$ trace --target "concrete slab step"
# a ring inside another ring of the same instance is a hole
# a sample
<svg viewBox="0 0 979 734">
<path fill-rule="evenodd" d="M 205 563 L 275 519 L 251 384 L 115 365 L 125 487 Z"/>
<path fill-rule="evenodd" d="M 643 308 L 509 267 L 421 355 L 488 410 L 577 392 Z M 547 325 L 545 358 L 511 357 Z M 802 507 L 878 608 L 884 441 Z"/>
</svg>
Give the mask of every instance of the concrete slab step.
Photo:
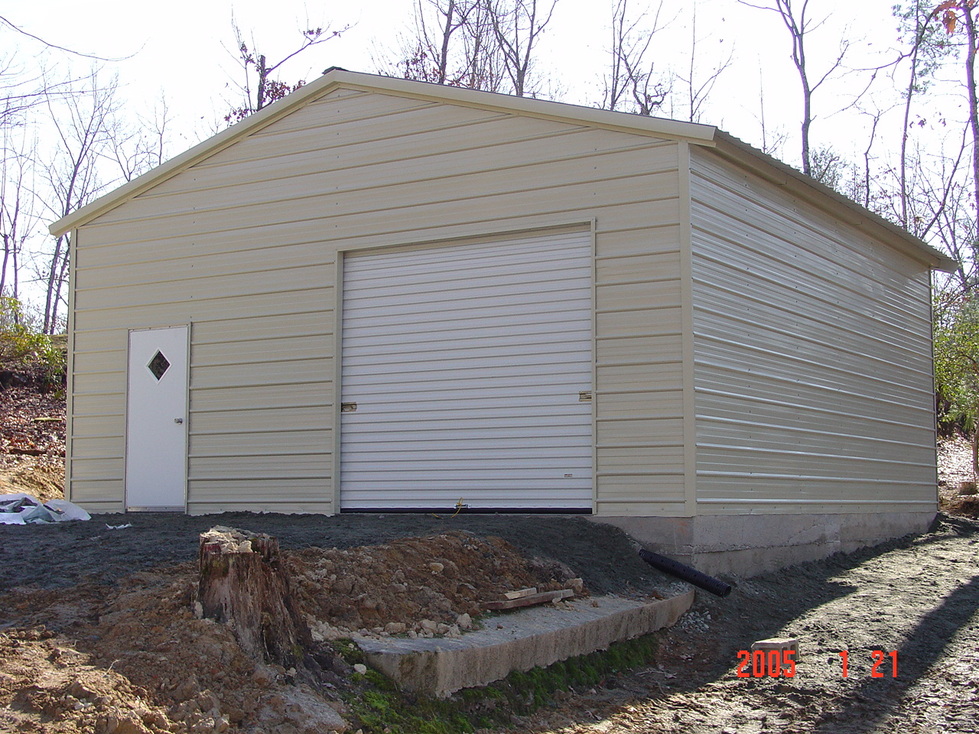
<svg viewBox="0 0 979 734">
<path fill-rule="evenodd" d="M 394 680 L 404 689 L 440 697 L 464 688 L 485 685 L 505 677 L 514 670 L 524 671 L 606 648 L 613 643 L 637 637 L 674 624 L 693 602 L 694 592 L 690 591 L 664 600 L 640 601 L 614 596 L 590 597 L 553 606 L 525 609 L 482 619 L 484 629 L 464 634 L 461 638 L 355 638 L 370 664 Z"/>
</svg>

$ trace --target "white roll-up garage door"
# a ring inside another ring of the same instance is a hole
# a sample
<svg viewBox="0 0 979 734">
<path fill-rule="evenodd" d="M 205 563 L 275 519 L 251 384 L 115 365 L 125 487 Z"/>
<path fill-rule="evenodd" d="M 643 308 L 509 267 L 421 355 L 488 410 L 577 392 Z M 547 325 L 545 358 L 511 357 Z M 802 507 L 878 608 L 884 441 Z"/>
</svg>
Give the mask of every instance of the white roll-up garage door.
<svg viewBox="0 0 979 734">
<path fill-rule="evenodd" d="M 590 232 L 565 233 L 516 239 L 349 255 L 344 260 L 342 321 L 341 504 L 342 510 L 450 510 L 460 502 L 471 510 L 590 511 L 592 504 L 592 260 Z"/>
</svg>

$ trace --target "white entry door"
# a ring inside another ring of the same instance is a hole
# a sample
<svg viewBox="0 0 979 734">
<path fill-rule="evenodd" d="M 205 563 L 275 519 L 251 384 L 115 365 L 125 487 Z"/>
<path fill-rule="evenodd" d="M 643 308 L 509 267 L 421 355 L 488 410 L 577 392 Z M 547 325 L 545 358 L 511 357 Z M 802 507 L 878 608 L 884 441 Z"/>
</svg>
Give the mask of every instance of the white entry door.
<svg viewBox="0 0 979 734">
<path fill-rule="evenodd" d="M 129 337 L 126 479 L 126 504 L 128 510 L 184 510 L 186 504 L 187 405 L 188 373 L 188 327 L 180 327 L 131 331 Z"/>
</svg>

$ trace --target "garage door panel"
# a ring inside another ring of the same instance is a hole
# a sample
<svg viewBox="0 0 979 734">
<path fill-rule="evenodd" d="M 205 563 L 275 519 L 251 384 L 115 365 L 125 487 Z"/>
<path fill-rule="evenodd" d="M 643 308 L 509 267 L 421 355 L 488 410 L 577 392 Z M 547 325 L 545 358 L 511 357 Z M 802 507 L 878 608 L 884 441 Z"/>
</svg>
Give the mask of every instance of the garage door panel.
<svg viewBox="0 0 979 734">
<path fill-rule="evenodd" d="M 503 346 L 510 344 L 515 336 L 531 337 L 537 342 L 564 343 L 590 337 L 590 329 L 581 329 L 579 316 L 577 320 L 565 320 L 546 325 L 535 322 L 530 324 L 511 323 L 501 324 L 502 319 L 497 317 L 490 320 L 484 325 L 474 320 L 449 325 L 445 328 L 428 328 L 429 344 L 437 345 L 452 344 L 460 340 L 469 340 L 485 345 Z M 382 329 L 373 324 L 362 327 L 352 324 L 359 335 L 345 340 L 346 345 L 351 348 L 373 344 L 379 349 L 388 348 L 392 351 L 401 351 L 404 346 L 404 324 L 395 324 Z M 560 328 L 561 332 L 555 332 L 554 328 Z M 424 345 L 414 344 L 416 349 Z"/>
<path fill-rule="evenodd" d="M 402 390 L 436 390 L 447 393 L 453 390 L 486 388 L 496 391 L 503 387 L 509 390 L 535 385 L 535 374 L 528 369 L 520 370 L 511 367 L 505 376 L 501 376 L 499 369 L 475 367 L 456 368 L 452 386 L 446 386 L 439 370 L 428 372 L 419 371 L 408 373 L 399 370 L 387 369 L 377 366 L 370 366 L 370 372 L 362 375 L 352 376 L 347 384 L 352 389 L 360 389 L 371 385 L 382 384 L 392 379 L 391 375 L 400 375 L 399 384 Z M 579 378 L 583 373 L 579 370 L 570 369 L 562 365 L 551 365 L 548 374 L 540 377 L 542 385 L 559 385 L 566 389 L 568 377 Z"/>
<path fill-rule="evenodd" d="M 482 295 L 474 293 L 475 284 L 468 284 L 456 291 L 433 293 L 426 298 L 425 294 L 409 297 L 399 295 L 357 299 L 344 299 L 344 308 L 348 311 L 358 310 L 360 317 L 372 321 L 380 319 L 382 323 L 388 322 L 399 323 L 414 314 L 445 313 L 460 306 L 478 318 L 482 314 L 507 316 L 525 313 L 531 308 L 544 315 L 549 312 L 562 313 L 572 310 L 590 312 L 580 300 L 563 300 L 568 291 L 579 289 L 586 284 L 583 280 L 562 288 L 547 287 L 535 278 L 526 283 L 511 287 L 502 286 L 500 291 Z M 520 292 L 520 288 L 531 288 L 539 289 L 532 293 Z M 556 303 L 555 299 L 562 299 L 560 303 Z M 519 293 L 520 300 L 515 300 Z"/>
<path fill-rule="evenodd" d="M 509 337 L 502 336 L 495 339 L 483 340 L 466 337 L 454 341 L 446 340 L 377 345 L 368 358 L 362 357 L 360 361 L 364 364 L 381 357 L 385 364 L 392 362 L 408 365 L 435 360 L 449 360 L 483 363 L 483 358 L 491 357 L 502 360 L 509 360 L 511 365 L 519 357 L 532 357 L 535 363 L 560 363 L 566 361 L 569 355 L 582 354 L 584 350 L 571 351 L 562 340 L 552 337 L 535 339 L 518 347 L 510 347 L 513 337 L 522 335 L 516 334 Z"/>
<path fill-rule="evenodd" d="M 341 414 L 341 507 L 348 510 L 449 508 L 463 495 L 472 509 L 591 510 L 593 490 L 593 451 L 592 404 L 581 395 L 591 389 L 593 367 L 592 302 L 592 258 L 590 233 L 583 232 L 456 246 L 351 255 L 344 262 L 342 398 L 348 409 Z"/>
</svg>

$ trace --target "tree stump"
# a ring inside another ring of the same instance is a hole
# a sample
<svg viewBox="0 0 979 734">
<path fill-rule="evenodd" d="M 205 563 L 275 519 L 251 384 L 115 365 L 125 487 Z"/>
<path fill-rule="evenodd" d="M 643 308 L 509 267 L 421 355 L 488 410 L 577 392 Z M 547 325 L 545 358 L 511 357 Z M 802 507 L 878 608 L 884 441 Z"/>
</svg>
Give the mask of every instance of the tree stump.
<svg viewBox="0 0 979 734">
<path fill-rule="evenodd" d="M 231 626 L 243 650 L 253 658 L 281 665 L 286 668 L 300 667 L 311 644 L 311 634 L 291 593 L 288 576 L 281 562 L 278 541 L 271 536 L 218 526 L 200 535 L 198 600 L 201 605 L 203 616 Z"/>
</svg>

